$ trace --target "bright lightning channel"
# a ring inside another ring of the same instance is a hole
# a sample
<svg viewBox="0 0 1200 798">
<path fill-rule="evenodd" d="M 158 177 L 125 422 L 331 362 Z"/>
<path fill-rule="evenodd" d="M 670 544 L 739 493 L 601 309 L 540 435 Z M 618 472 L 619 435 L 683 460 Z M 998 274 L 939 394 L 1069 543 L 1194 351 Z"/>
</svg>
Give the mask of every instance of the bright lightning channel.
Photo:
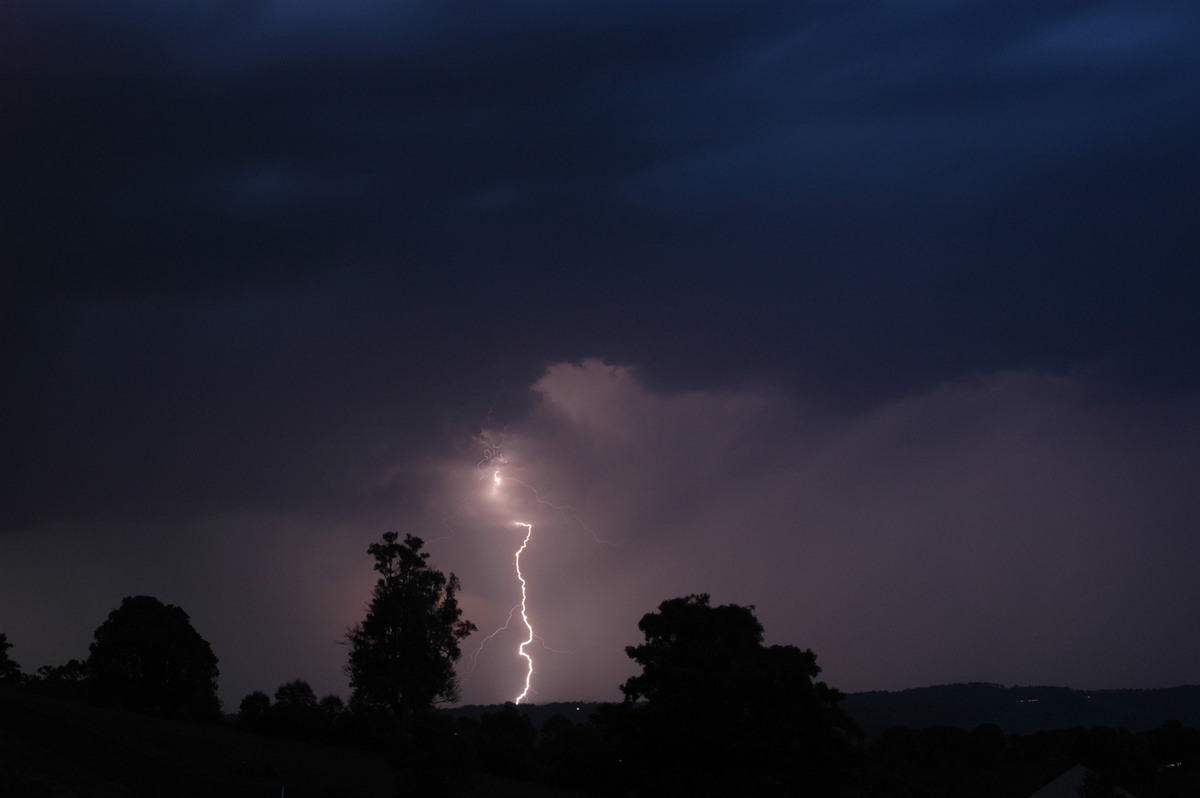
<svg viewBox="0 0 1200 798">
<path fill-rule="evenodd" d="M 471 661 L 472 673 L 482 649 L 497 635 L 508 628 L 515 614 L 519 613 L 527 633 L 526 639 L 519 644 L 516 654 L 526 662 L 526 673 L 522 688 L 513 703 L 520 704 L 532 690 L 532 678 L 534 670 L 534 659 L 527 649 L 535 639 L 542 640 L 536 635 L 527 611 L 527 583 L 521 570 L 521 556 L 530 544 L 532 537 L 532 523 L 514 520 L 513 525 L 525 528 L 526 533 L 514 556 L 514 568 L 520 588 L 520 603 L 512 608 L 505 623 L 482 640 Z M 601 540 L 569 506 L 555 504 L 544 500 L 533 486 L 515 478 L 501 476 L 501 468 L 493 471 L 491 479 L 491 495 L 497 497 L 504 482 L 515 484 L 529 491 L 537 504 L 551 507 L 589 532 L 597 542 L 615 545 L 611 541 Z M 498 447 L 488 447 L 483 459 L 476 466 L 481 481 L 486 479 L 485 464 L 503 465 L 508 462 Z M 552 651 L 548 646 L 542 645 Z"/>
<path fill-rule="evenodd" d="M 519 611 L 527 632 L 527 638 L 518 645 L 518 656 L 526 660 L 526 674 L 522 689 L 513 702 L 519 704 L 525 699 L 530 691 L 534 666 L 532 655 L 526 650 L 535 638 L 535 633 L 527 613 L 527 584 L 521 569 L 521 555 L 529 545 L 532 535 L 532 524 L 515 520 L 514 526 L 525 527 L 526 533 L 520 545 L 514 555 L 514 568 L 520 587 L 520 596 Z M 502 481 L 499 469 L 493 473 L 493 492 L 497 491 Z"/>
<path fill-rule="evenodd" d="M 526 534 L 514 557 L 515 570 L 521 588 L 520 613 L 523 622 L 526 627 L 528 636 L 518 647 L 518 655 L 526 660 L 527 668 L 523 689 L 516 697 L 514 703 L 519 705 L 528 694 L 530 690 L 534 664 L 533 657 L 525 650 L 533 641 L 535 636 L 533 628 L 527 614 L 526 602 L 527 598 L 526 582 L 522 574 L 520 566 L 520 557 L 528 545 L 532 536 L 532 524 L 517 521 L 513 525 L 526 527 Z M 498 484 L 499 478 L 497 473 L 496 479 Z"/>
</svg>

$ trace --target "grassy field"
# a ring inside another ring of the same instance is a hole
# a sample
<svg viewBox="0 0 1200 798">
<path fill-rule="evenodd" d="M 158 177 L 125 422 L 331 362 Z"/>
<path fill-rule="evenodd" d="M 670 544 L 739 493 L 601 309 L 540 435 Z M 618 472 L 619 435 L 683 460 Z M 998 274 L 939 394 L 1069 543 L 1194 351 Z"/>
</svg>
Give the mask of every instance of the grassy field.
<svg viewBox="0 0 1200 798">
<path fill-rule="evenodd" d="M 231 728 L 157 719 L 4 689 L 0 691 L 0 797 L 53 796 L 88 798 L 128 798 L 135 796 L 282 798 L 383 798 L 397 795 L 393 774 L 379 753 L 253 735 Z M 468 795 L 502 798 L 564 798 L 572 793 L 479 774 Z"/>
</svg>

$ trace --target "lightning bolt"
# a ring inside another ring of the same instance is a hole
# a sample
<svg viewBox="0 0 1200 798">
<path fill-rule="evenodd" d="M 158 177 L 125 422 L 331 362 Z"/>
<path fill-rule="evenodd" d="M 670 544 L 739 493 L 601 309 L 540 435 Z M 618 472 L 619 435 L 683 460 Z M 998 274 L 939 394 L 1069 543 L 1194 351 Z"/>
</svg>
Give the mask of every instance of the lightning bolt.
<svg viewBox="0 0 1200 798">
<path fill-rule="evenodd" d="M 518 705 L 530 693 L 534 664 L 533 657 L 526 649 L 532 643 L 536 636 L 527 611 L 527 583 L 521 570 L 521 556 L 529 545 L 532 537 L 532 523 L 515 521 L 514 526 L 524 527 L 526 531 L 524 538 L 514 554 L 514 570 L 520 586 L 520 601 L 516 608 L 519 612 L 527 633 L 527 638 L 518 645 L 518 656 L 526 660 L 526 672 L 523 688 L 513 701 Z M 493 493 L 497 492 L 502 482 L 498 468 L 493 474 Z"/>
<path fill-rule="evenodd" d="M 513 525 L 525 527 L 526 531 L 525 537 L 514 555 L 514 566 L 521 590 L 521 598 L 519 606 L 520 614 L 527 631 L 528 637 L 518 646 L 518 655 L 526 660 L 527 666 L 523 689 L 516 697 L 514 703 L 519 704 L 528 694 L 530 690 L 534 665 L 532 656 L 525 649 L 533 642 L 535 635 L 532 625 L 527 614 L 527 585 L 520 568 L 520 561 L 521 555 L 528 546 L 532 536 L 532 524 L 517 521 Z M 498 473 L 496 477 L 498 483 Z"/>
<path fill-rule="evenodd" d="M 528 613 L 528 585 L 521 568 L 521 558 L 531 543 L 533 534 L 532 523 L 513 520 L 512 526 L 524 527 L 525 533 L 513 556 L 513 567 L 520 590 L 520 601 L 512 607 L 504 624 L 482 639 L 472 658 L 467 678 L 473 673 L 483 650 L 492 639 L 510 627 L 515 617 L 519 616 L 526 632 L 524 640 L 517 646 L 517 656 L 526 662 L 523 684 L 513 703 L 520 704 L 533 692 L 532 679 L 535 668 L 534 658 L 529 649 L 536 639 L 548 651 L 560 654 L 570 653 L 551 648 L 535 631 Z M 535 487 L 517 478 L 506 475 L 502 478 L 500 466 L 508 465 L 509 460 L 499 445 L 485 440 L 486 446 L 482 458 L 475 466 L 479 482 L 490 482 L 490 493 L 493 499 L 500 497 L 502 485 L 513 484 L 529 492 L 535 503 L 555 510 L 565 519 L 589 533 L 596 542 L 608 545 L 618 545 L 612 541 L 601 539 L 570 506 L 556 504 L 543 498 Z M 461 512 L 467 501 L 465 497 L 457 513 L 443 520 L 444 525 L 453 533 L 449 522 Z"/>
</svg>

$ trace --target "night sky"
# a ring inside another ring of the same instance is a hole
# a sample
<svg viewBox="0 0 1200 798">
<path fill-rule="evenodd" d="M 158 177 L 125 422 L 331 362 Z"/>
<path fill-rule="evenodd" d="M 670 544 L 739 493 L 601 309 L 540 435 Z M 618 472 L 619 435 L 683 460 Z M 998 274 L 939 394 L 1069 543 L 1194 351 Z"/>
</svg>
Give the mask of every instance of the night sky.
<svg viewBox="0 0 1200 798">
<path fill-rule="evenodd" d="M 534 533 L 522 561 L 537 632 L 532 701 L 613 699 L 636 667 L 622 649 L 640 639 L 636 621 L 667 598 L 707 591 L 715 603 L 754 604 L 769 641 L 814 649 L 829 684 L 849 692 L 970 681 L 1102 689 L 1200 683 L 1200 5 L 1193 0 L 812 2 L 225 0 L 16 0 L 0 9 L 2 496 L 0 519 L 0 624 L 25 672 L 86 657 L 92 633 L 126 595 L 147 594 L 183 607 L 219 658 L 225 708 L 295 678 L 346 696 L 344 629 L 362 618 L 374 577 L 366 547 L 389 529 L 424 537 L 434 565 L 461 577 L 464 615 L 477 624 L 459 667 L 466 703 L 505 702 L 519 691 L 516 624 L 483 644 L 519 600 L 512 559 L 527 522 Z"/>
</svg>

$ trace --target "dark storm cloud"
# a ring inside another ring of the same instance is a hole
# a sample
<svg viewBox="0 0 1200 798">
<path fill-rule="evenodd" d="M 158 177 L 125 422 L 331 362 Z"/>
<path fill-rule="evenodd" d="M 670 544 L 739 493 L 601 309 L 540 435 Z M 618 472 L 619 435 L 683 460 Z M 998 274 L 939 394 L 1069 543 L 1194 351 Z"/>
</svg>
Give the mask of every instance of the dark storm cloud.
<svg viewBox="0 0 1200 798">
<path fill-rule="evenodd" d="M 921 435 L 936 440 L 943 409 L 950 439 L 993 441 L 1011 417 L 970 410 L 1012 374 L 1016 418 L 1068 406 L 1092 420 L 1086 434 L 1055 449 L 1119 461 L 1123 451 L 1088 413 L 1107 413 L 1152 474 L 1196 465 L 1165 433 L 1137 437 L 1165 406 L 1180 441 L 1193 441 L 1200 339 L 1196 184 L 1200 184 L 1200 9 L 1188 1 L 959 3 L 931 2 L 504 3 L 66 2 L 11 4 L 1 12 L 4 309 L 3 530 L 26 557 L 51 530 L 86 550 L 114 538 L 113 573 L 185 570 L 137 551 L 138 541 L 196 536 L 204 575 L 215 575 L 240 534 L 272 547 L 299 528 L 307 555 L 348 564 L 393 518 L 440 525 L 449 462 L 478 462 L 478 427 L 506 428 L 557 466 L 572 505 L 589 484 L 630 508 L 608 525 L 661 530 L 681 526 L 700 476 L 663 480 L 679 447 L 642 451 L 652 475 L 615 456 L 573 459 L 555 453 L 580 431 L 546 422 L 544 388 L 586 357 L 633 368 L 614 407 L 638 394 L 704 406 L 737 429 L 723 463 L 774 464 L 783 449 L 809 452 L 809 470 L 783 469 L 791 482 L 824 481 L 850 439 L 885 444 L 855 430 L 915 402 Z M 830 486 L 828 503 L 804 519 L 851 536 L 865 488 Z M 950 532 L 923 533 L 932 505 L 904 509 L 896 487 L 896 540 L 943 541 Z M 1164 536 L 1182 536 L 1194 514 L 1171 488 L 1129 492 L 1162 500 Z M 864 565 L 853 580 L 867 604 L 909 587 Z M 656 439 L 657 411 L 627 414 L 608 434 Z M 791 504 L 758 499 L 771 534 L 786 539 Z M 1081 392 L 1070 403 L 1045 405 L 1035 389 L 1061 379 Z M 310 590 L 353 592 L 364 580 L 341 567 Z M 1107 471 L 1075 484 L 1081 506 L 1112 477 Z M 896 453 L 896 474 L 919 466 L 920 440 Z M 194 615 L 222 613 L 196 578 Z M 857 549 L 848 542 L 820 549 L 827 562 L 846 562 Z M 987 482 L 991 460 L 947 458 Z M 262 559 L 248 555 L 237 584 L 249 584 Z M 1036 435 L 1021 430 L 1028 460 L 1037 463 Z M 651 558 L 665 557 L 675 538 L 665 533 Z M 287 578 L 309 580 L 298 555 Z M 141 591 L 114 575 L 113 593 Z M 703 441 L 701 422 L 676 434 Z M 476 590 L 480 609 L 503 603 Z M 1071 534 L 1092 521 L 1079 510 Z"/>
<path fill-rule="evenodd" d="M 486 208 L 507 196 L 565 193 L 576 200 L 599 175 L 628 169 L 640 156 L 621 140 L 616 99 L 597 103 L 595 84 L 609 72 L 667 68 L 656 61 L 689 61 L 734 39 L 743 14 L 728 11 L 677 27 L 663 11 L 634 13 L 627 21 L 593 11 L 582 18 L 545 19 L 534 8 L 526 26 L 520 14 L 461 21 L 442 10 L 405 10 L 370 25 L 394 33 L 385 39 L 332 16 L 265 7 L 257 14 L 234 14 L 225 25 L 199 25 L 200 41 L 189 15 L 162 15 L 150 30 L 138 14 L 91 8 L 33 28 L 34 48 L 48 60 L 25 64 L 13 115 L 24 124 L 14 135 L 26 148 L 17 182 L 29 217 L 66 220 L 90 234 L 81 241 L 29 237 L 44 269 L 75 281 L 96 272 L 78 263 L 79 255 L 108 267 L 106 287 L 174 287 L 185 277 L 200 287 L 284 276 L 326 259 L 414 258 L 414 252 L 450 232 L 442 215 L 462 204 Z M 65 48 L 69 68 L 61 68 L 56 57 Z M 209 48 L 231 59 L 213 63 Z M 123 258 L 136 243 L 137 263 Z M 421 235 L 432 219 L 434 240 Z M 81 29 L 94 34 L 77 43 Z"/>
</svg>

